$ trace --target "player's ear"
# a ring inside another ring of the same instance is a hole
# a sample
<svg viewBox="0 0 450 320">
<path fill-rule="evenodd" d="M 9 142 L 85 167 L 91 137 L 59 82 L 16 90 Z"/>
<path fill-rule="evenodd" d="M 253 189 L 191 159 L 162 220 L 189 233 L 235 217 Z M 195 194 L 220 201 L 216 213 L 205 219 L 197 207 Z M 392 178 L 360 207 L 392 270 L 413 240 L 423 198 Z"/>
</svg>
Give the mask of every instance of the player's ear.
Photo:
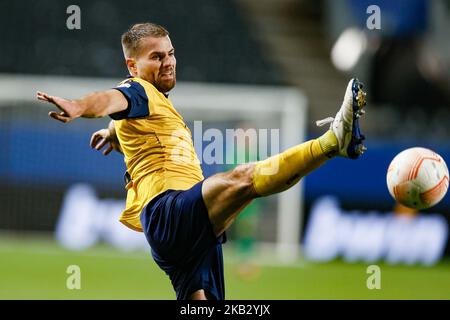
<svg viewBox="0 0 450 320">
<path fill-rule="evenodd" d="M 131 58 L 126 58 L 126 64 L 129 71 L 132 76 L 137 76 L 137 68 L 135 59 Z"/>
</svg>

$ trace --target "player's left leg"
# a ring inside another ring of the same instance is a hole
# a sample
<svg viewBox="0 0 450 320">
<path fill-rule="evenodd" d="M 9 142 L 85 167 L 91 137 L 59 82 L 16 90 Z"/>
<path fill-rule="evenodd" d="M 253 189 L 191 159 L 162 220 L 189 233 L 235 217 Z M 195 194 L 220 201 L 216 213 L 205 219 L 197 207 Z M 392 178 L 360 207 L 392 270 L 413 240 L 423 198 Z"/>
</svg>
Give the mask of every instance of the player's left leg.
<svg viewBox="0 0 450 320">
<path fill-rule="evenodd" d="M 330 130 L 320 137 L 291 148 L 279 154 L 257 163 L 241 165 L 230 171 L 212 176 L 205 180 L 202 187 L 202 194 L 215 234 L 219 235 L 228 228 L 242 209 L 253 199 L 261 196 L 265 196 L 283 191 L 293 186 L 304 176 L 316 169 L 335 155 L 355 159 L 364 152 L 365 148 L 362 144 L 364 138 L 359 129 L 358 117 L 363 113 L 362 109 L 365 104 L 365 94 L 362 90 L 362 84 L 356 79 L 352 79 L 348 84 L 343 103 L 335 118 L 326 119 L 320 123 L 331 123 Z"/>
</svg>

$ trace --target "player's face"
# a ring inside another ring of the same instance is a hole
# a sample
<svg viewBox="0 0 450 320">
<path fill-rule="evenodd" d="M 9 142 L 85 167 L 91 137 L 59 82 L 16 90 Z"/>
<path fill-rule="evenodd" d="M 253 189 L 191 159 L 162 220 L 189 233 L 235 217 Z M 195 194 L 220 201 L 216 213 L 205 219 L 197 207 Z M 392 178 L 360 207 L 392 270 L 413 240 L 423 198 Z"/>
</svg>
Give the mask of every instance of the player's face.
<svg viewBox="0 0 450 320">
<path fill-rule="evenodd" d="M 137 77 L 141 78 L 151 83 L 160 91 L 164 93 L 169 91 L 176 85 L 176 61 L 174 53 L 174 49 L 168 36 L 156 38 L 154 37 L 148 37 L 141 40 L 139 53 L 135 60 Z"/>
</svg>

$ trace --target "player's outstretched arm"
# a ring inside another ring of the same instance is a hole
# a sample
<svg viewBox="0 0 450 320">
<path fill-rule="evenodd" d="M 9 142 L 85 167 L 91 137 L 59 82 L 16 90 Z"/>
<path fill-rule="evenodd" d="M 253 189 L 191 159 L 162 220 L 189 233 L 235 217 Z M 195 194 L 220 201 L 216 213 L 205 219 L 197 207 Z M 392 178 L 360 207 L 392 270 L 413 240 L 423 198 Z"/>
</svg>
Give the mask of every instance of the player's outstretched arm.
<svg viewBox="0 0 450 320">
<path fill-rule="evenodd" d="M 102 129 L 97 131 L 92 134 L 90 142 L 90 146 L 95 149 L 99 151 L 106 145 L 109 144 L 107 148 L 103 151 L 103 155 L 108 155 L 112 150 L 116 150 L 118 152 L 123 153 L 119 142 L 115 132 L 114 121 L 110 121 L 108 128 Z"/>
<path fill-rule="evenodd" d="M 52 96 L 46 93 L 38 91 L 36 96 L 38 100 L 46 101 L 55 105 L 60 111 L 60 112 L 49 111 L 49 116 L 62 122 L 66 123 L 80 117 L 91 118 L 96 118 L 101 117 L 127 109 L 128 102 L 121 92 L 113 89 L 106 91 L 92 93 L 86 96 L 76 100 L 70 100 L 55 96 Z"/>
</svg>

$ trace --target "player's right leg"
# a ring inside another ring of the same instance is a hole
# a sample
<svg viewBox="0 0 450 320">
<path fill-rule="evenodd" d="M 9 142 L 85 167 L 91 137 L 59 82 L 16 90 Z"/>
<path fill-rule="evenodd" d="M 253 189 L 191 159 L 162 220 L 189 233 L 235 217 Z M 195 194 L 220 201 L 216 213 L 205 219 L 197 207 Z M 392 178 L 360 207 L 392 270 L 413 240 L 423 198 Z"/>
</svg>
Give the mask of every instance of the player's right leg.
<svg viewBox="0 0 450 320">
<path fill-rule="evenodd" d="M 301 178 L 317 168 L 329 159 L 327 154 L 337 149 L 337 143 L 334 134 L 330 131 L 321 137 L 298 145 L 265 160 L 249 164 L 240 165 L 230 171 L 217 174 L 206 179 L 203 183 L 202 194 L 214 232 L 218 236 L 230 226 L 241 211 L 247 205 L 255 198 L 281 192 L 288 189 L 297 183 Z"/>
<path fill-rule="evenodd" d="M 228 228 L 242 209 L 254 198 L 281 192 L 295 185 L 301 178 L 317 168 L 334 156 L 339 156 L 356 159 L 366 150 L 363 144 L 364 136 L 360 133 L 358 119 L 363 113 L 362 109 L 365 104 L 365 94 L 362 90 L 362 84 L 356 79 L 352 79 L 348 84 L 342 105 L 335 118 L 328 118 L 319 122 L 319 124 L 331 123 L 330 130 L 320 137 L 293 147 L 279 154 L 262 161 L 251 164 L 241 165 L 228 172 L 212 176 L 205 180 L 202 187 L 202 194 L 215 234 L 219 235 Z"/>
</svg>

